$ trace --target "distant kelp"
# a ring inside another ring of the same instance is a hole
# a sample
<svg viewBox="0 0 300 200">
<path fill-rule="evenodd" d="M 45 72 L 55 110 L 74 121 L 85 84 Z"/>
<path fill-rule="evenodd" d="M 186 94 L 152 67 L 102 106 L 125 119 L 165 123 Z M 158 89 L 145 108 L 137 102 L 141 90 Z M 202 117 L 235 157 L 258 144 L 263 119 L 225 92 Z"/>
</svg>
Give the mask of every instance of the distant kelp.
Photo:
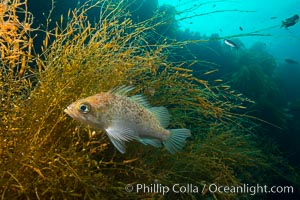
<svg viewBox="0 0 300 200">
<path fill-rule="evenodd" d="M 275 72 L 276 62 L 274 58 L 266 52 L 264 45 L 259 43 L 255 43 L 249 50 L 245 50 L 235 57 L 236 64 L 234 65 L 235 71 L 231 73 L 230 79 L 230 83 L 235 90 L 242 92 L 246 96 L 257 102 L 250 107 L 255 110 L 256 116 L 266 120 L 282 128 L 286 128 L 287 124 L 287 119 L 281 104 L 283 95 L 279 85 L 279 80 L 278 76 Z"/>
<path fill-rule="evenodd" d="M 127 193 L 124 188 L 126 184 L 147 183 L 159 183 L 170 185 L 180 182 L 200 184 L 213 183 L 237 185 L 246 182 L 254 182 L 256 172 L 247 167 L 269 171 L 270 164 L 247 133 L 256 125 L 242 115 L 231 113 L 233 109 L 238 108 L 244 99 L 212 88 L 208 82 L 194 77 L 191 70 L 182 68 L 183 64 L 168 62 L 169 48 L 183 44 L 163 42 L 153 45 L 148 44 L 146 39 L 156 25 L 164 22 L 156 22 L 157 16 L 143 22 L 133 23 L 128 12 L 126 1 L 98 1 L 94 4 L 90 1 L 81 7 L 68 13 L 68 19 L 62 18 L 53 30 L 43 30 L 46 34 L 43 43 L 42 54 L 28 56 L 33 61 L 31 69 L 27 61 L 24 73 L 12 73 L 10 63 L 3 63 L 0 82 L 3 107 L 0 137 L 0 191 L 3 199 L 32 198 L 47 198 L 60 199 L 64 198 L 83 199 L 140 198 L 163 198 L 162 194 L 148 193 Z M 167 106 L 172 115 L 171 127 L 186 127 L 191 128 L 193 135 L 182 152 L 171 157 L 165 150 L 148 147 L 135 143 L 129 145 L 126 155 L 119 154 L 101 131 L 95 131 L 79 124 L 64 114 L 63 110 L 73 101 L 121 85 L 136 86 L 132 94 L 143 93 L 152 104 Z M 93 24 L 85 17 L 88 9 L 100 8 L 101 21 Z M 212 196 L 222 199 L 236 198 L 236 194 L 210 194 L 206 191 L 203 196 Z M 180 196 L 196 196 L 200 198 L 202 194 L 180 194 Z M 29 80 L 34 80 L 34 88 Z M 14 11 L 7 11 L 13 16 Z M 246 120 L 248 127 L 243 126 Z M 177 195 L 169 193 L 169 197 Z"/>
</svg>

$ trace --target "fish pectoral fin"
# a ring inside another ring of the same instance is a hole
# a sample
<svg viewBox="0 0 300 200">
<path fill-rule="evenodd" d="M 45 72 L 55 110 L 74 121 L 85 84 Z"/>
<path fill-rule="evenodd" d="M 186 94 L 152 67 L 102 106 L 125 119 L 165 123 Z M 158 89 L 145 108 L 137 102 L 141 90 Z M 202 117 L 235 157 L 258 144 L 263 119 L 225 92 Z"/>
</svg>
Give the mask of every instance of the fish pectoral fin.
<svg viewBox="0 0 300 200">
<path fill-rule="evenodd" d="M 110 136 L 109 137 L 110 141 L 111 141 L 116 148 L 117 148 L 120 153 L 124 154 L 126 152 L 125 148 L 125 144 L 124 141 L 120 141 Z"/>
<path fill-rule="evenodd" d="M 148 109 L 155 117 L 159 122 L 162 127 L 165 128 L 169 125 L 170 117 L 170 115 L 168 111 L 165 107 L 152 107 Z"/>
<path fill-rule="evenodd" d="M 135 140 L 137 139 L 137 135 L 136 135 L 135 131 L 128 127 L 128 124 L 122 120 L 113 120 L 112 123 L 112 125 L 105 129 L 108 135 L 111 136 L 111 137 L 121 141 L 126 141 Z"/>
<path fill-rule="evenodd" d="M 114 145 L 121 153 L 125 153 L 125 142 L 127 142 L 133 140 L 137 140 L 138 138 L 134 130 L 131 129 L 126 127 L 125 125 L 127 125 L 121 120 L 114 120 L 112 123 L 112 125 L 105 129 L 106 132 L 111 141 Z"/>
<path fill-rule="evenodd" d="M 151 144 L 150 145 L 157 148 L 162 147 L 162 144 L 160 140 L 156 139 L 143 138 L 139 138 L 138 141 L 145 145 Z"/>
</svg>

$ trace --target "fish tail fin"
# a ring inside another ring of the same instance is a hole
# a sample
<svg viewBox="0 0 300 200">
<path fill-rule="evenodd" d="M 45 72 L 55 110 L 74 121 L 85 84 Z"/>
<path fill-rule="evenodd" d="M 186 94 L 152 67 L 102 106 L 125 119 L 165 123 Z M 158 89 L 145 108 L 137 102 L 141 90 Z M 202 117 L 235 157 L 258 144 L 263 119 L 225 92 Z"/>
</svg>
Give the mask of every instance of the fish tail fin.
<svg viewBox="0 0 300 200">
<path fill-rule="evenodd" d="M 284 27 L 285 25 L 285 21 L 282 21 L 281 27 L 280 28 Z"/>
<path fill-rule="evenodd" d="M 166 149 L 171 153 L 175 153 L 179 151 L 184 147 L 186 138 L 191 136 L 191 133 L 189 129 L 171 129 L 170 132 L 170 137 L 167 139 L 163 141 L 163 143 Z"/>
</svg>

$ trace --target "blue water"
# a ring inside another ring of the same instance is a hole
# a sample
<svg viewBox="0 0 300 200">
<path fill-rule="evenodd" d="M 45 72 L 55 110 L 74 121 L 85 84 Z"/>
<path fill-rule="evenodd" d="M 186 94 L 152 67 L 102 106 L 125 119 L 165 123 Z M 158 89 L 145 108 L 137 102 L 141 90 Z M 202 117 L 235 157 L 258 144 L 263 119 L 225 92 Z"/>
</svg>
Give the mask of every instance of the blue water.
<svg viewBox="0 0 300 200">
<path fill-rule="evenodd" d="M 280 27 L 283 21 L 295 15 L 300 15 L 300 0 L 267 0 L 263 1 L 259 0 L 213 0 L 210 1 L 206 0 L 159 0 L 159 6 L 166 4 L 174 6 L 177 12 L 176 18 L 178 21 L 179 28 L 178 35 L 184 35 L 186 39 L 198 39 L 209 38 L 212 34 L 220 37 L 219 41 L 208 42 L 207 46 L 216 51 L 218 55 L 214 55 L 215 52 L 206 50 L 196 47 L 191 48 L 198 58 L 204 60 L 217 63 L 221 72 L 217 75 L 220 76 L 241 71 L 242 67 L 249 64 L 250 59 L 257 68 L 244 84 L 249 86 L 242 91 L 241 87 L 236 89 L 249 96 L 255 101 L 259 102 L 256 109 L 258 110 L 262 119 L 276 124 L 285 128 L 281 130 L 267 128 L 264 132 L 264 136 L 267 135 L 270 140 L 275 139 L 283 148 L 295 162 L 299 165 L 300 161 L 300 147 L 299 143 L 300 139 L 300 130 L 299 126 L 300 120 L 300 89 L 300 21 L 287 29 Z M 232 57 L 225 53 L 227 48 L 225 44 L 220 48 L 223 38 L 229 38 L 235 41 L 240 41 L 244 46 L 239 43 L 241 48 L 237 51 L 231 51 Z M 265 55 L 270 55 L 272 61 L 275 61 L 274 68 L 268 68 L 272 65 L 266 62 L 260 65 L 259 63 L 266 59 Z M 262 74 L 266 78 L 258 85 L 251 87 L 256 84 L 254 80 Z M 299 64 L 292 64 L 285 61 L 286 58 L 295 60 Z M 260 95 L 257 88 L 264 88 Z M 246 53 L 245 57 L 238 57 Z M 286 115 L 281 111 L 286 110 Z M 261 35 L 259 36 L 253 35 L 253 33 Z M 263 73 L 259 73 L 261 69 Z"/>
<path fill-rule="evenodd" d="M 262 36 L 238 37 L 245 45 L 247 47 L 251 46 L 254 42 L 261 42 L 265 44 L 268 51 L 276 58 L 277 62 L 283 62 L 284 58 L 291 58 L 296 60 L 299 58 L 300 46 L 300 23 L 290 27 L 288 31 L 284 28 L 280 28 L 281 21 L 296 14 L 300 15 L 300 1 L 296 0 L 267 0 L 263 1 L 259 0 L 237 0 L 233 1 L 227 0 L 222 1 L 178 0 L 159 0 L 159 5 L 168 4 L 175 6 L 177 11 L 182 11 L 191 7 L 196 8 L 189 12 L 177 16 L 177 20 L 183 17 L 218 11 L 216 13 L 190 18 L 180 22 L 180 28 L 183 30 L 188 29 L 192 32 L 199 32 L 208 36 L 216 33 L 223 37 L 244 33 L 250 33 L 258 30 L 267 29 L 267 30 L 258 32 L 262 34 L 270 34 L 270 36 Z M 240 11 L 254 11 L 252 12 L 238 12 Z M 227 10 L 240 10 L 238 11 L 225 11 Z M 276 19 L 269 19 L 272 17 L 276 17 Z M 239 30 L 242 26 L 243 31 Z"/>
</svg>

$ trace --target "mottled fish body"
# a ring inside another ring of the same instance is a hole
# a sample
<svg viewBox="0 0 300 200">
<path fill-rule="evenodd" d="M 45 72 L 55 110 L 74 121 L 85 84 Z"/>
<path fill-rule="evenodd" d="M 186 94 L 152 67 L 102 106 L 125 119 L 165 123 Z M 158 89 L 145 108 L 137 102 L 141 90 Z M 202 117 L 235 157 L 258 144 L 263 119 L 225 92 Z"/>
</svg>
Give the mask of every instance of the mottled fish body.
<svg viewBox="0 0 300 200">
<path fill-rule="evenodd" d="M 121 153 L 125 153 L 125 142 L 136 140 L 146 145 L 149 144 L 155 147 L 161 147 L 162 143 L 170 153 L 174 153 L 182 149 L 185 143 L 187 137 L 191 136 L 189 129 L 165 129 L 168 125 L 170 117 L 166 108 L 162 107 L 150 107 L 150 106 L 142 95 L 136 95 L 129 97 L 126 94 L 134 88 L 130 87 L 122 86 L 107 92 L 103 92 L 74 102 L 65 109 L 65 113 L 69 115 L 74 119 L 97 129 L 104 129 L 112 143 Z"/>
</svg>

